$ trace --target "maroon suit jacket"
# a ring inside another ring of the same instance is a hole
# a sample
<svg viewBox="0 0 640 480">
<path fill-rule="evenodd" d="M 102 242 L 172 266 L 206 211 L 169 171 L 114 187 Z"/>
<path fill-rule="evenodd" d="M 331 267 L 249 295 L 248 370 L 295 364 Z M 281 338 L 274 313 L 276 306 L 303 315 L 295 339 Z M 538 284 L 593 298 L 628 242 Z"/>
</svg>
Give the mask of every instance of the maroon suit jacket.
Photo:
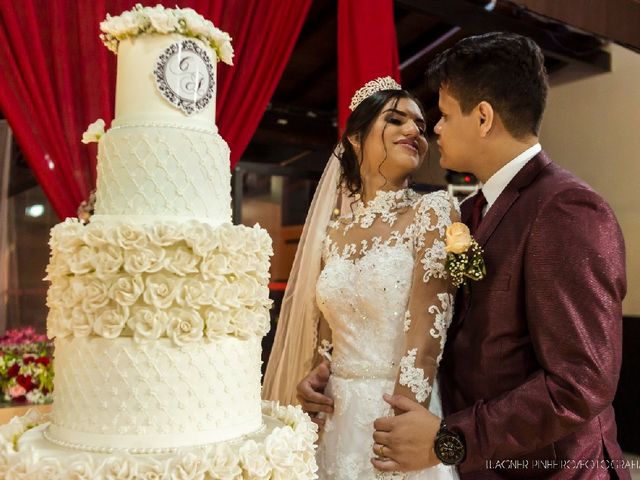
<svg viewBox="0 0 640 480">
<path fill-rule="evenodd" d="M 581 479 L 616 478 L 616 470 L 606 470 L 607 463 L 619 466 L 623 457 L 616 439 L 616 426 L 612 403 L 618 382 L 622 347 L 622 300 L 626 292 L 624 245 L 621 231 L 612 210 L 600 196 L 573 175 L 552 163 L 543 151 L 525 165 L 490 208 L 474 236 L 484 249 L 487 277 L 458 292 L 458 308 L 450 328 L 440 369 L 440 386 L 447 427 L 464 436 L 468 455 L 459 467 L 462 479 L 498 478 Z M 462 205 L 462 220 L 469 223 L 472 200 Z M 625 467 L 617 469 L 618 478 L 631 479 Z"/>
</svg>

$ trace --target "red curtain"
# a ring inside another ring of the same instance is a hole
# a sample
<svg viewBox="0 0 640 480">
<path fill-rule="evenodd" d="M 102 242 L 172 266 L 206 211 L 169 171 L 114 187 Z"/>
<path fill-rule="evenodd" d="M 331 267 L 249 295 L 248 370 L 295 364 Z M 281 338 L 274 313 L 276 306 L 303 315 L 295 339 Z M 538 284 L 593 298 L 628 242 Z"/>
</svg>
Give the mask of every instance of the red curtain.
<svg viewBox="0 0 640 480">
<path fill-rule="evenodd" d="M 340 130 L 342 131 L 350 112 L 348 107 L 354 93 L 367 82 L 378 77 L 390 76 L 400 82 L 399 60 L 392 0 L 338 0 L 338 109 Z"/>
<path fill-rule="evenodd" d="M 26 0 L 19 2 L 1 2 L 0 10 L 0 108 L 9 122 L 33 172 L 60 218 L 75 216 L 77 207 L 95 185 L 96 145 L 83 145 L 79 140 L 87 126 L 99 117 L 109 123 L 113 116 L 116 58 L 99 40 L 99 24 L 108 14 L 117 15 L 139 3 L 146 5 L 162 4 L 167 7 L 193 8 L 232 36 L 235 54 L 233 67 L 218 63 L 217 123 L 221 134 L 230 145 L 232 167 L 238 161 L 256 129 L 287 63 L 311 4 L 311 0 L 282 0 L 274 1 L 252 0 L 163 0 L 159 1 L 119 0 L 70 1 L 66 0 Z"/>
</svg>

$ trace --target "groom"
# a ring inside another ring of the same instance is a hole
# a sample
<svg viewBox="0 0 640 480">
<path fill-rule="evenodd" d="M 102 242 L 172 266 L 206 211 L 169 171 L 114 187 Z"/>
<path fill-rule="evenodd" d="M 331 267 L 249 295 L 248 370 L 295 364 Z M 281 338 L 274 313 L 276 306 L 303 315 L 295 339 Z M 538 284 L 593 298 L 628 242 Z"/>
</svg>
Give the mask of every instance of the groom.
<svg viewBox="0 0 640 480">
<path fill-rule="evenodd" d="M 428 70 L 429 85 L 438 91 L 442 116 L 435 128 L 444 169 L 473 173 L 484 185 L 481 191 L 462 205 L 462 218 L 483 248 L 487 272 L 486 279 L 471 284 L 468 292 L 460 290 L 440 369 L 440 389 L 445 416 L 443 421 L 406 397 L 385 397 L 389 404 L 406 413 L 375 421 L 374 454 L 384 450 L 387 460 L 373 459 L 375 466 L 384 471 L 421 469 L 443 462 L 457 465 L 462 479 L 508 478 L 567 479 L 630 478 L 617 442 L 613 405 L 621 361 L 621 304 L 626 288 L 623 238 L 615 216 L 606 202 L 587 185 L 552 162 L 537 141 L 548 89 L 542 54 L 534 41 L 514 34 L 494 33 L 464 39 L 434 59 Z"/>
</svg>

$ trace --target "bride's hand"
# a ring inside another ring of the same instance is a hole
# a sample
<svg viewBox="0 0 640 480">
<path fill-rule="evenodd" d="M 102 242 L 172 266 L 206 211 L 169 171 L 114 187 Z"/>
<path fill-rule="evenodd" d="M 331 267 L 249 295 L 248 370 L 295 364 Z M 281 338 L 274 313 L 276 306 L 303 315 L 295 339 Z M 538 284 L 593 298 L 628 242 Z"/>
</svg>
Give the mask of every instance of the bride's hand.
<svg viewBox="0 0 640 480">
<path fill-rule="evenodd" d="M 436 465 L 440 462 L 435 455 L 433 445 L 436 434 L 439 429 L 441 419 L 418 403 L 400 395 L 389 396 L 385 395 L 384 400 L 391 405 L 397 413 L 392 417 L 378 418 L 374 423 L 375 432 L 373 436 L 375 443 L 373 448 L 374 454 L 378 457 L 371 460 L 373 464 L 378 470 L 387 472 L 398 471 L 404 472 L 425 469 Z"/>
<path fill-rule="evenodd" d="M 324 423 L 324 419 L 315 417 L 319 412 L 329 413 L 333 413 L 333 399 L 323 393 L 330 376 L 330 371 L 328 362 L 322 362 L 305 377 L 301 380 L 297 386 L 297 397 L 304 411 L 311 415 L 313 421 L 322 427 Z"/>
</svg>

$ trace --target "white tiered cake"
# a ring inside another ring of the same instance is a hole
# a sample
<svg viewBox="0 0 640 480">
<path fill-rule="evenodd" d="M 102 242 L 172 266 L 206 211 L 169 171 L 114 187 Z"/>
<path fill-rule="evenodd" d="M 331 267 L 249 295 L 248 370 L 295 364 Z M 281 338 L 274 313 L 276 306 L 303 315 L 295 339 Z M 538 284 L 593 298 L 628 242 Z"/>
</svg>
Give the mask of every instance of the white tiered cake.
<svg viewBox="0 0 640 480">
<path fill-rule="evenodd" d="M 94 133 L 99 143 L 96 211 L 88 226 L 72 218 L 52 229 L 51 244 L 48 335 L 55 338 L 55 373 L 54 403 L 50 418 L 27 415 L 0 429 L 0 477 L 5 478 L 212 478 L 315 478 L 315 427 L 300 409 L 260 401 L 260 341 L 269 329 L 268 273 L 272 242 L 264 229 L 231 225 L 229 149 L 215 127 L 216 60 L 231 61 L 230 38 L 190 9 L 138 8 L 102 22 L 103 41 L 118 54 L 115 119 L 106 134 Z"/>
</svg>

